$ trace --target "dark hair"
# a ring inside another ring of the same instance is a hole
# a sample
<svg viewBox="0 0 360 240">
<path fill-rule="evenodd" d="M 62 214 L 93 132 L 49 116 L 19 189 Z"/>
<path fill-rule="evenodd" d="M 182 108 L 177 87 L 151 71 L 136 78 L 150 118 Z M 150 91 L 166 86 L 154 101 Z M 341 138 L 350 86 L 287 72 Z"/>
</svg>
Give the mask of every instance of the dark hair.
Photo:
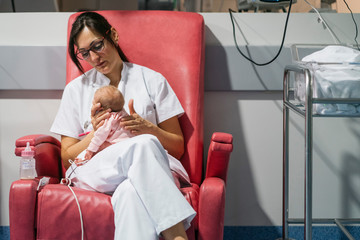
<svg viewBox="0 0 360 240">
<path fill-rule="evenodd" d="M 77 17 L 75 21 L 72 25 L 72 27 L 69 38 L 68 47 L 68 52 L 72 60 L 80 71 L 84 74 L 84 70 L 79 60 L 76 55 L 75 50 L 76 41 L 75 40 L 79 34 L 85 27 L 85 26 L 98 33 L 111 43 L 117 50 L 121 59 L 125 62 L 129 62 L 127 58 L 117 43 L 115 43 L 111 37 L 111 29 L 112 27 L 106 19 L 101 15 L 95 12 L 83 12 Z"/>
<path fill-rule="evenodd" d="M 95 93 L 94 97 L 96 96 L 99 103 L 101 103 L 101 107 L 105 110 L 109 108 L 114 112 L 118 112 L 123 109 L 124 103 L 124 98 L 122 94 L 117 87 L 116 87 L 112 85 L 108 85 L 101 87 L 95 91 Z"/>
</svg>

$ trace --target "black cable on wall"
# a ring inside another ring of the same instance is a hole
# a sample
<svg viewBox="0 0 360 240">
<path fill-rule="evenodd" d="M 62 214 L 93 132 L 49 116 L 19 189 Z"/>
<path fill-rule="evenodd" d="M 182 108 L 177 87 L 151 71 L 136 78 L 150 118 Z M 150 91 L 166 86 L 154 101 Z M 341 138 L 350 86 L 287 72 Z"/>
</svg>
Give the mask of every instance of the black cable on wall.
<svg viewBox="0 0 360 240">
<path fill-rule="evenodd" d="M 15 8 L 15 4 L 14 0 L 11 0 L 11 1 L 13 12 L 16 12 Z"/>
<path fill-rule="evenodd" d="M 289 5 L 289 7 L 287 15 L 284 29 L 283 34 L 282 41 L 279 49 L 277 53 L 274 58 L 269 61 L 264 63 L 260 63 L 256 62 L 252 59 L 244 54 L 240 49 L 237 43 L 235 30 L 235 26 L 233 17 L 232 12 L 236 12 L 231 9 L 229 9 L 229 12 L 232 25 L 233 32 L 233 36 L 236 47 L 239 53 L 246 59 L 252 63 L 258 66 L 263 66 L 267 65 L 271 63 L 280 55 L 285 39 L 288 22 L 291 10 L 292 2 L 292 0 L 290 0 Z"/>
<path fill-rule="evenodd" d="M 355 35 L 354 39 L 358 50 L 360 51 L 359 44 L 357 41 L 358 31 L 358 27 L 353 15 L 353 13 L 348 4 L 345 0 L 342 1 L 346 4 L 346 5 L 351 14 L 351 16 L 355 26 Z"/>
</svg>

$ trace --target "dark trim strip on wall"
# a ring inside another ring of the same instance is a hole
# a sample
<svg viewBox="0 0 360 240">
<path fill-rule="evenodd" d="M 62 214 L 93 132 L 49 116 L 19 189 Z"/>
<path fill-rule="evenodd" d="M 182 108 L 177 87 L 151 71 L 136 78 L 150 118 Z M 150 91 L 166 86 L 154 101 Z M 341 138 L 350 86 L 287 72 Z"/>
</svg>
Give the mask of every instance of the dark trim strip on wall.
<svg viewBox="0 0 360 240">
<path fill-rule="evenodd" d="M 61 99 L 63 91 L 64 90 L 0 90 L 0 99 Z"/>
</svg>

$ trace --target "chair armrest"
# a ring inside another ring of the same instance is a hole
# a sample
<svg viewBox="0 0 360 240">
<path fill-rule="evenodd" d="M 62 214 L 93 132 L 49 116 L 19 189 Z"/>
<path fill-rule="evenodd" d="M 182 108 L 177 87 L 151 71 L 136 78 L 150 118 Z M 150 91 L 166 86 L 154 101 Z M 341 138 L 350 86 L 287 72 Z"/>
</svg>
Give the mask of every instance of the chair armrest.
<svg viewBox="0 0 360 240">
<path fill-rule="evenodd" d="M 213 133 L 210 144 L 208 153 L 206 173 L 205 178 L 214 177 L 218 177 L 224 180 L 225 184 L 227 177 L 227 172 L 230 155 L 233 149 L 233 143 L 232 145 L 233 138 L 231 134 L 225 133 L 217 132 Z"/>
<path fill-rule="evenodd" d="M 21 152 L 25 149 L 27 141 L 28 143 L 29 141 L 31 149 L 35 151 L 36 168 L 39 177 L 44 176 L 48 176 L 54 178 L 60 179 L 64 174 L 65 170 L 62 164 L 61 157 L 61 143 L 55 138 L 51 136 L 47 135 L 27 135 L 29 136 L 24 136 L 16 140 L 16 144 L 15 153 L 16 156 L 21 156 Z"/>
<path fill-rule="evenodd" d="M 34 179 L 35 180 L 18 180 L 12 183 L 10 190 L 9 199 L 9 209 L 10 231 L 10 235 L 12 240 L 35 239 L 35 215 L 37 192 L 38 180 Z"/>
<path fill-rule="evenodd" d="M 198 218 L 199 230 L 198 234 L 199 240 L 219 240 L 223 239 L 224 227 L 225 196 L 225 183 L 222 178 L 211 177 L 205 179 L 201 185 L 199 195 L 199 203 Z"/>
</svg>

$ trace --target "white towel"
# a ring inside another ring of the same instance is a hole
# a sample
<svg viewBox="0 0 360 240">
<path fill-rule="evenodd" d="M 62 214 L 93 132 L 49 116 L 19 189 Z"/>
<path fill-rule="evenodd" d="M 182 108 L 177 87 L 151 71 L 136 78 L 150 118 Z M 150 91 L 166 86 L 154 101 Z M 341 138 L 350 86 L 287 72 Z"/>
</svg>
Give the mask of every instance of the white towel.
<svg viewBox="0 0 360 240">
<path fill-rule="evenodd" d="M 337 63 L 341 63 L 345 62 L 349 63 L 353 62 L 360 63 L 360 52 L 357 50 L 349 47 L 343 46 L 327 46 L 321 50 L 313 53 L 304 57 L 302 61 L 306 62 Z"/>
<path fill-rule="evenodd" d="M 348 47 L 340 46 L 328 46 L 321 50 L 313 53 L 303 58 L 302 61 L 307 62 L 311 67 L 313 71 L 315 82 L 313 91 L 314 93 L 314 97 L 323 98 L 360 98 L 360 65 L 352 64 L 329 64 L 321 65 L 317 63 L 360 63 L 360 51 Z M 324 114 L 334 114 L 338 113 L 345 114 L 353 114 L 359 112 L 360 108 L 356 105 L 352 104 L 316 104 L 314 108 L 317 113 Z"/>
</svg>

